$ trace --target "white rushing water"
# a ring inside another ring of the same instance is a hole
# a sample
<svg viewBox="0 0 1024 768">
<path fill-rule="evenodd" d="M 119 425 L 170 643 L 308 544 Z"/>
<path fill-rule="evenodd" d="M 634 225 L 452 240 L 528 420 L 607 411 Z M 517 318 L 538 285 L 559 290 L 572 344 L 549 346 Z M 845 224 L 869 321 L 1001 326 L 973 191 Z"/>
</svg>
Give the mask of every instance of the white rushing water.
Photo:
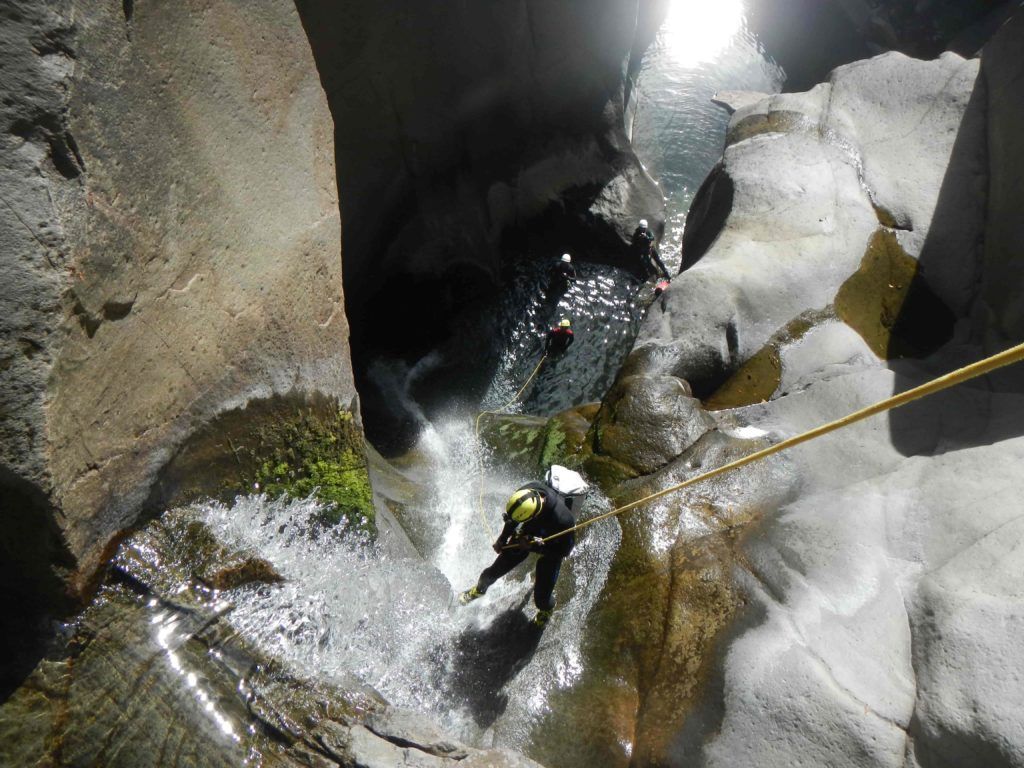
<svg viewBox="0 0 1024 768">
<path fill-rule="evenodd" d="M 346 680 L 355 677 L 379 691 L 393 704 L 433 713 L 442 724 L 474 743 L 492 743 L 495 729 L 502 731 L 501 743 L 521 747 L 529 737 L 529 724 L 544 714 L 550 689 L 573 684 L 582 671 L 580 646 L 585 619 L 598 596 L 618 540 L 617 524 L 599 526 L 579 543 L 562 571 L 558 592 L 560 604 L 555 618 L 543 633 L 527 624 L 533 613 L 531 573 L 522 569 L 499 581 L 484 598 L 466 607 L 458 606 L 455 594 L 471 585 L 494 556 L 473 500 L 466 497 L 466 470 L 469 451 L 451 451 L 452 445 L 470 445 L 473 425 L 451 423 L 426 433 L 419 447 L 438 481 L 416 513 L 444 518 L 446 533 L 431 561 L 387 553 L 388 549 L 342 533 L 310 535 L 320 505 L 310 500 L 268 500 L 262 496 L 239 497 L 233 505 L 210 503 L 202 508 L 203 517 L 228 545 L 256 551 L 271 561 L 286 579 L 283 584 L 242 589 L 232 594 L 231 623 L 259 647 L 284 661 L 300 675 Z M 494 527 L 507 486 L 500 474 L 487 473 L 485 497 Z"/>
</svg>

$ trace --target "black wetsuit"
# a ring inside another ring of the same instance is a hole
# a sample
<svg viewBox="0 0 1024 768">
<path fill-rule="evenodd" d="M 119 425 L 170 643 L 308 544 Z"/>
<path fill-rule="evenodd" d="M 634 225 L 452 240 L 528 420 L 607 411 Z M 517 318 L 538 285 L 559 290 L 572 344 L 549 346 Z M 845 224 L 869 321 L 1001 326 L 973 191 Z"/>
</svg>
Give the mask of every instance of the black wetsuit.
<svg viewBox="0 0 1024 768">
<path fill-rule="evenodd" d="M 648 274 L 652 272 L 659 274 L 666 279 L 670 279 L 670 275 L 665 265 L 661 259 L 654 244 L 655 237 L 651 230 L 638 227 L 635 231 L 632 238 L 632 248 L 644 272 Z"/>
<path fill-rule="evenodd" d="M 534 601 L 538 610 L 552 610 L 554 606 L 553 593 L 563 558 L 569 555 L 575 543 L 574 533 L 568 533 L 542 545 L 533 545 L 526 549 L 504 549 L 492 564 L 481 573 L 476 588 L 482 594 L 498 579 L 505 575 L 527 558 L 532 551 L 539 554 L 535 572 Z M 536 489 L 545 497 L 540 512 L 524 524 L 506 518 L 503 529 L 496 542 L 496 546 L 505 546 L 514 538 L 544 538 L 575 526 L 575 520 L 562 495 L 546 484 L 539 482 L 530 482 L 519 489 Z"/>
<path fill-rule="evenodd" d="M 565 292 L 569 286 L 577 278 L 575 267 L 570 263 L 559 261 L 550 269 L 550 279 L 552 288 L 561 292 Z"/>
<path fill-rule="evenodd" d="M 545 344 L 545 352 L 549 354 L 554 354 L 559 355 L 565 352 L 574 341 L 574 334 L 571 328 L 556 327 L 549 330 Z"/>
</svg>

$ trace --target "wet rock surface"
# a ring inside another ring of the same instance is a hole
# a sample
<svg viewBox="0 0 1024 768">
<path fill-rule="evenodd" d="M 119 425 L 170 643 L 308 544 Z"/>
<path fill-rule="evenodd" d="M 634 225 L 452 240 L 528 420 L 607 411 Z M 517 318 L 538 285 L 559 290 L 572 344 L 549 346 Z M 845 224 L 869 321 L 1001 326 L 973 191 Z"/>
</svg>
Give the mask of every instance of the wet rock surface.
<svg viewBox="0 0 1024 768">
<path fill-rule="evenodd" d="M 917 262 L 917 269 L 902 268 L 897 283 L 905 293 L 913 279 L 915 296 L 932 294 L 958 316 L 967 312 L 981 266 L 977 234 L 984 217 L 984 161 L 970 143 L 981 136 L 977 99 L 972 96 L 979 65 L 950 53 L 933 62 L 914 61 L 896 53 L 837 69 L 829 82 L 803 94 L 781 94 L 741 108 L 734 113 L 721 172 L 730 178 L 734 193 L 717 204 L 729 206 L 711 218 L 722 227 L 700 257 L 667 290 L 664 311 L 650 313 L 632 355 L 649 370 L 686 379 L 698 397 L 706 398 L 778 332 L 804 312 L 826 310 L 882 237 Z M 886 331 L 879 343 L 886 348 L 900 308 L 881 311 Z M 946 215 L 931 218 L 941 195 L 944 209 L 963 226 L 953 227 Z M 693 208 L 707 219 L 707 207 L 698 197 Z M 900 307 L 910 299 L 902 292 L 897 301 Z"/>
<path fill-rule="evenodd" d="M 807 764 L 849 766 L 1019 765 L 1024 759 L 1024 741 L 1015 719 L 1022 654 L 1008 643 L 1007 631 L 1021 622 L 1019 519 L 1011 490 L 1023 445 L 1020 372 L 1009 370 L 800 446 L 785 455 L 789 483 L 737 476 L 720 494 L 777 488 L 742 526 L 734 547 L 709 555 L 726 570 L 712 575 L 733 607 L 700 617 L 713 639 L 689 655 L 694 670 L 707 663 L 701 688 L 691 699 L 679 698 L 672 736 L 659 741 L 655 727 L 636 728 L 633 750 L 649 748 L 650 762 L 715 766 Z M 889 55 L 838 70 L 828 83 L 806 94 L 734 100 L 736 108 L 723 168 L 735 183 L 735 196 L 703 254 L 671 287 L 666 312 L 651 312 L 627 368 L 633 374 L 691 376 L 715 391 L 715 377 L 733 376 L 708 399 L 719 427 L 668 466 L 696 460 L 700 448 L 729 435 L 770 442 L 813 428 L 1019 340 L 1004 324 L 1017 302 L 991 288 L 1016 257 L 981 236 L 992 220 L 1012 239 L 998 192 L 1006 178 L 985 169 L 1020 167 L 1014 141 L 986 142 L 994 121 L 1009 120 L 1004 100 L 992 100 L 976 64 L 948 55 L 927 64 Z M 1010 23 L 992 45 L 993 78 L 1004 84 L 1018 66 L 1001 57 L 1021 41 L 1020 24 Z M 769 284 L 790 270 L 812 270 L 770 299 L 748 289 L 744 272 L 765 270 Z M 614 485 L 616 499 L 641 482 L 656 491 L 673 483 L 664 471 Z M 744 180 L 748 170 L 778 188 L 764 208 L 749 204 L 759 183 Z M 824 200 L 823 166 L 842 205 L 809 215 Z M 775 329 L 751 348 L 743 340 L 764 321 Z M 660 522 L 655 508 L 647 513 L 646 534 L 655 538 Z M 686 573 L 677 563 L 659 577 L 670 585 Z M 629 718 L 635 699 L 617 709 L 624 732 Z M 782 163 L 774 174 L 764 165 L 777 150 Z M 790 142 L 802 132 L 817 148 Z M 663 622 L 677 607 L 653 612 Z M 671 495 L 656 504 L 685 504 Z"/>
<path fill-rule="evenodd" d="M 348 355 L 340 267 L 340 224 L 333 157 L 331 117 L 298 14 L 288 3 L 264 3 L 244 9 L 218 0 L 161 6 L 127 3 L 96 6 L 66 0 L 53 4 L 8 2 L 2 12 L 5 100 L 0 110 L 4 204 L 0 204 L 2 269 L 14 290 L 4 291 L 0 338 L 4 375 L 0 384 L 0 486 L 17 494 L 18 526 L 4 527 L 5 548 L 34 547 L 75 590 L 83 590 L 116 535 L 137 520 L 160 468 L 178 446 L 218 415 L 256 399 L 291 393 L 319 393 L 349 407 L 355 394 Z M 52 536 L 51 553 L 34 541 Z"/>
<path fill-rule="evenodd" d="M 362 766 L 366 768 L 471 765 L 515 768 L 538 765 L 511 751 L 472 749 L 445 735 L 424 715 L 391 707 L 376 693 L 354 681 L 302 679 L 251 647 L 231 626 L 232 589 L 271 589 L 280 578 L 269 564 L 250 553 L 229 550 L 217 541 L 208 527 L 188 509 L 171 512 L 123 542 L 97 600 L 68 627 L 65 638 L 0 709 L 0 758 L 9 765 L 226 766 L 257 758 L 264 765 L 299 766 Z"/>
</svg>

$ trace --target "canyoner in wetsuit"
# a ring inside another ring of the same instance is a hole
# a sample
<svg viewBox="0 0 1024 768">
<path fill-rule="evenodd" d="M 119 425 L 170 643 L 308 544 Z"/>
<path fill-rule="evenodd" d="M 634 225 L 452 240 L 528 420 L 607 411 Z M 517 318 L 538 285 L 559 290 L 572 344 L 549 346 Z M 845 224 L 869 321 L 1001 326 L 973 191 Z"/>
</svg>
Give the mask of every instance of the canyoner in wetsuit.
<svg viewBox="0 0 1024 768">
<path fill-rule="evenodd" d="M 550 270 L 550 284 L 552 292 L 564 293 L 577 278 L 577 274 L 570 254 L 567 253 L 562 255 L 560 261 L 555 263 Z"/>
<path fill-rule="evenodd" d="M 575 542 L 574 533 L 568 533 L 544 544 L 542 539 L 572 528 L 575 523 L 574 517 L 562 494 L 549 485 L 541 482 L 531 482 L 517 489 L 507 501 L 504 527 L 492 546 L 499 555 L 494 562 L 480 574 L 477 584 L 460 595 L 460 602 L 465 604 L 482 596 L 492 584 L 525 560 L 532 552 L 540 555 L 535 568 L 534 602 L 538 610 L 532 624 L 543 627 L 551 617 L 555 604 L 553 593 L 562 562 L 572 550 Z"/>
<path fill-rule="evenodd" d="M 564 353 L 574 341 L 574 334 L 572 329 L 570 320 L 567 318 L 562 318 L 559 325 L 549 330 L 545 342 L 545 354 L 558 356 Z"/>
<path fill-rule="evenodd" d="M 666 280 L 672 279 L 666 266 L 660 258 L 655 245 L 655 234 L 649 229 L 647 220 L 641 219 L 638 226 L 633 235 L 631 247 L 638 262 L 645 275 L 649 276 L 653 273 L 660 276 Z"/>
</svg>

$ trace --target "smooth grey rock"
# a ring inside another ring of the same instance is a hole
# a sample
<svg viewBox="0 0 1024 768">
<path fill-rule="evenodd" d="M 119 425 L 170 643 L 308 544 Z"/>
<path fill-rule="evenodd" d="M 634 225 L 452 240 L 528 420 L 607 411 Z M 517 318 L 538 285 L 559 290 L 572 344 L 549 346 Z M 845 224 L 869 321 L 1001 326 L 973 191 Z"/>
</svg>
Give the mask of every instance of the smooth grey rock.
<svg viewBox="0 0 1024 768">
<path fill-rule="evenodd" d="M 1012 638 L 1024 617 L 1024 602 L 1016 589 L 1020 531 L 1013 476 L 1024 448 L 1020 432 L 1020 393 L 993 395 L 973 387 L 944 394 L 945 402 L 911 411 L 900 426 L 952 442 L 941 456 L 907 458 L 891 444 L 885 417 L 876 418 L 792 450 L 803 476 L 803 494 L 747 541 L 745 547 L 752 576 L 748 585 L 763 617 L 731 644 L 724 662 L 722 728 L 705 750 L 709 764 L 791 765 L 795 759 L 833 765 L 1017 765 L 1024 754 L 1024 738 L 1015 714 L 1021 704 L 1018 681 L 1024 661 Z M 883 369 L 870 367 L 838 378 L 825 376 L 798 394 L 740 411 L 757 426 L 790 435 L 822 422 L 821 411 L 843 414 L 893 391 L 893 374 Z M 983 425 L 964 446 L 964 424 Z"/>
<path fill-rule="evenodd" d="M 702 702 L 689 711 L 664 759 L 668 764 L 889 766 L 1024 765 L 1024 733 L 1018 717 L 1024 658 L 1016 641 L 1024 616 L 1020 579 L 1019 467 L 1024 447 L 1020 373 L 1010 370 L 851 426 L 788 451 L 801 495 L 779 499 L 779 509 L 741 536 L 734 574 L 750 602 L 723 641 Z M 1015 188 L 1011 176 L 1022 161 L 1020 99 L 992 98 L 992 82 L 1005 94 L 1019 91 L 1022 27 L 1011 23 L 995 41 L 978 80 L 976 64 L 949 55 L 927 63 L 892 54 L 837 70 L 830 82 L 804 94 L 785 94 L 736 110 L 722 170 L 734 181 L 734 205 L 705 250 L 671 287 L 667 312 L 649 315 L 630 364 L 642 370 L 723 375 L 749 352 L 744 336 L 763 334 L 762 320 L 781 328 L 777 311 L 791 302 L 816 309 L 817 280 L 791 281 L 791 295 L 770 298 L 748 288 L 751 273 L 771 285 L 783 260 L 776 251 L 766 267 L 763 231 L 775 229 L 794 253 L 807 238 L 787 239 L 822 195 L 805 153 L 792 152 L 797 134 L 841 152 L 833 179 L 852 171 L 865 190 L 838 208 L 838 217 L 860 212 L 862 230 L 891 229 L 932 288 L 959 318 L 953 340 L 926 362 L 884 363 L 853 330 L 822 312 L 811 327 L 777 347 L 780 386 L 769 401 L 716 414 L 721 435 L 764 435 L 774 441 L 806 431 L 984 356 L 986 348 L 1006 346 L 1017 309 L 1013 249 L 1019 220 L 1004 193 Z M 848 223 L 821 233 L 818 251 L 799 252 L 813 271 L 824 257 L 854 260 Z M 744 165 L 771 179 L 784 205 L 763 218 L 747 215 L 754 208 Z M 654 476 L 628 481 L 649 490 L 671 485 L 688 452 Z M 764 479 L 739 474 L 721 484 L 722 495 L 766 487 Z M 812 200 L 785 193 L 805 186 Z M 780 159 L 775 172 L 764 173 L 770 156 Z"/>
<path fill-rule="evenodd" d="M 460 760 L 468 754 L 464 747 L 454 742 L 434 723 L 428 717 L 408 709 L 392 708 L 384 712 L 372 714 L 367 718 L 366 727 L 376 735 L 394 743 L 405 743 L 421 751 L 437 756 Z"/>
<path fill-rule="evenodd" d="M 682 380 L 669 376 L 636 376 L 623 377 L 613 386 L 596 418 L 594 428 L 597 432 L 594 452 L 608 456 L 644 474 L 653 472 L 678 456 L 714 426 L 714 422 L 702 409 L 699 402 L 691 396 L 689 388 Z"/>
<path fill-rule="evenodd" d="M 0 174 L 5 202 L 0 205 L 0 268 L 11 286 L 0 298 L 0 436 L 0 486 L 40 500 L 25 531 L 54 529 L 74 560 L 61 564 L 76 588 L 85 585 L 112 536 L 136 520 L 158 471 L 175 449 L 218 414 L 279 393 L 320 393 L 347 407 L 355 401 L 341 283 L 340 233 L 330 113 L 299 16 L 290 4 L 268 2 L 245 6 L 214 0 L 190 4 L 83 4 L 69 1 L 46 4 L 15 2 L 4 9 L 2 52 L 8 101 L 0 109 Z"/>
<path fill-rule="evenodd" d="M 976 291 L 981 254 L 979 233 L 984 228 L 987 167 L 984 146 L 985 119 L 982 99 L 975 97 L 979 63 L 948 52 L 935 61 L 918 61 L 894 52 L 871 60 L 848 65 L 833 74 L 825 128 L 859 156 L 864 182 L 884 224 L 897 228 L 900 246 L 921 263 L 929 286 L 959 316 L 965 315 Z"/>
<path fill-rule="evenodd" d="M 726 149 L 724 168 L 735 188 L 735 202 L 724 229 L 706 256 L 674 280 L 666 293 L 666 312 L 650 312 L 641 329 L 634 349 L 650 356 L 645 347 L 662 348 L 658 355 L 661 370 L 689 381 L 698 396 L 706 396 L 775 332 L 805 310 L 827 306 L 844 280 L 856 271 L 877 221 L 847 153 L 812 134 L 800 132 L 753 137 Z M 781 170 L 792 163 L 802 169 L 799 176 Z"/>
<path fill-rule="evenodd" d="M 829 82 L 802 94 L 778 94 L 738 109 L 732 119 L 721 171 L 730 181 L 729 211 L 718 212 L 721 228 L 703 252 L 683 257 L 691 265 L 666 291 L 665 312 L 651 312 L 641 329 L 633 354 L 656 360 L 661 371 L 689 380 L 697 396 L 706 396 L 775 333 L 802 312 L 829 307 L 842 283 L 859 268 L 872 234 L 883 226 L 895 227 L 901 247 L 925 265 L 927 283 L 954 311 L 963 314 L 971 302 L 980 262 L 977 240 L 984 213 L 978 194 L 981 164 L 975 151 L 960 152 L 960 144 L 970 145 L 981 124 L 975 108 L 969 109 L 978 64 L 949 54 L 934 62 L 919 62 L 898 54 L 889 54 L 835 70 Z M 942 221 L 935 236 L 929 237 L 933 213 L 941 202 L 943 216 L 955 214 L 958 226 Z M 950 195 L 966 203 L 948 208 Z M 699 194 L 693 209 L 702 209 Z"/>
<path fill-rule="evenodd" d="M 862 337 L 842 322 L 832 321 L 817 325 L 799 339 L 788 345 L 782 357 L 779 394 L 787 394 L 796 392 L 833 373 L 837 375 L 847 372 L 852 368 L 869 367 L 877 363 L 877 358 Z"/>
</svg>

